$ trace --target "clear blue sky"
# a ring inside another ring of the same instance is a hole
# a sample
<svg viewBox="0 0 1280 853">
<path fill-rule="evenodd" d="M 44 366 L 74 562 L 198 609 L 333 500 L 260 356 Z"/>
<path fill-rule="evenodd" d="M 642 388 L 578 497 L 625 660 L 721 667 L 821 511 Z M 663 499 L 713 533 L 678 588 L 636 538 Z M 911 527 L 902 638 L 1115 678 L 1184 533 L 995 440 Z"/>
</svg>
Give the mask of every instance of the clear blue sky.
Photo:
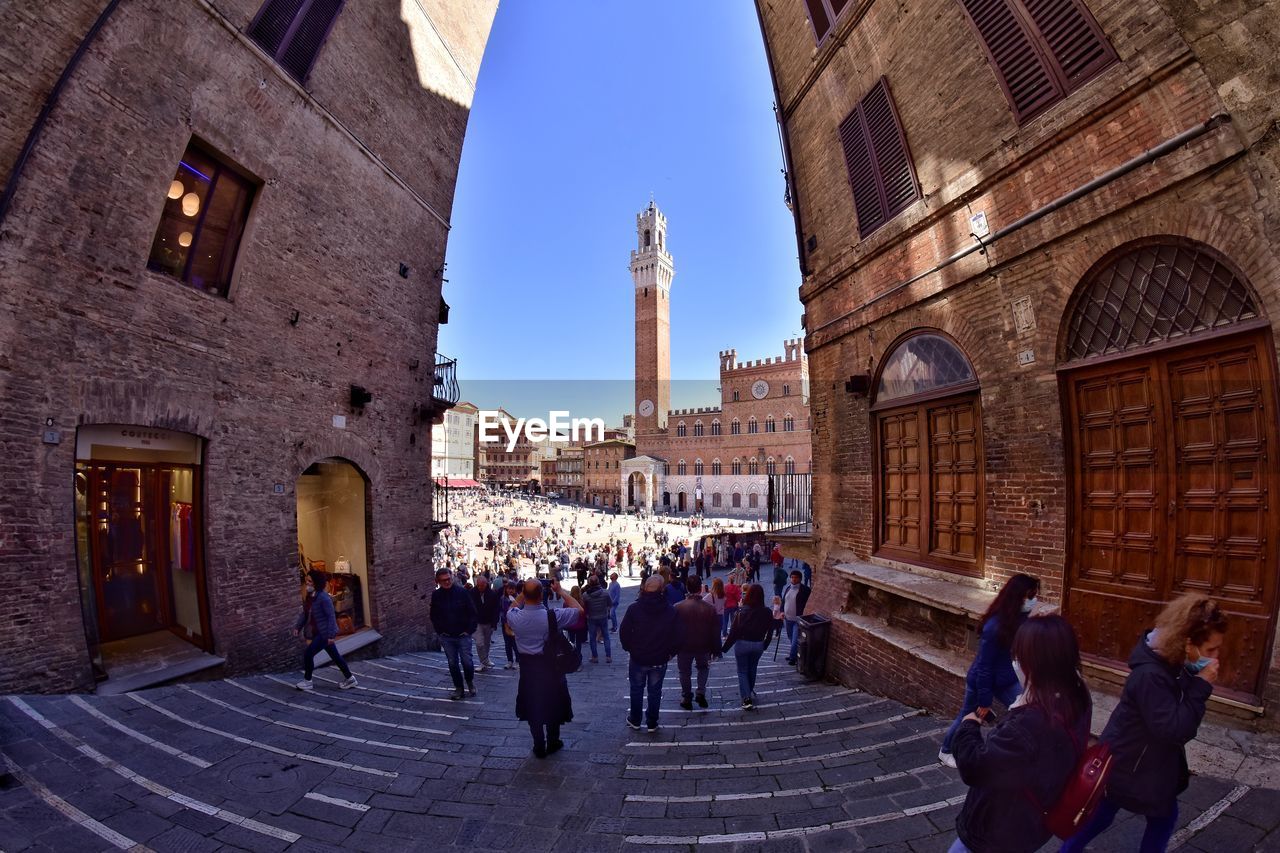
<svg viewBox="0 0 1280 853">
<path fill-rule="evenodd" d="M 489 397 L 474 380 L 630 380 L 633 374 L 633 300 L 628 254 L 635 244 L 635 216 L 653 196 L 669 219 L 669 244 L 677 269 L 672 291 L 672 378 L 714 380 L 719 350 L 735 347 L 743 360 L 783 354 L 782 339 L 800 335 L 799 272 L 792 220 L 782 201 L 784 187 L 769 75 L 754 7 L 744 0 L 502 0 L 486 49 L 463 152 L 448 248 L 445 296 L 452 308 L 450 323 L 440 329 L 439 351 L 458 359 L 464 397 Z M 712 399 L 673 400 L 673 405 L 715 404 Z M 484 382 L 487 391 L 499 393 L 500 383 Z"/>
</svg>

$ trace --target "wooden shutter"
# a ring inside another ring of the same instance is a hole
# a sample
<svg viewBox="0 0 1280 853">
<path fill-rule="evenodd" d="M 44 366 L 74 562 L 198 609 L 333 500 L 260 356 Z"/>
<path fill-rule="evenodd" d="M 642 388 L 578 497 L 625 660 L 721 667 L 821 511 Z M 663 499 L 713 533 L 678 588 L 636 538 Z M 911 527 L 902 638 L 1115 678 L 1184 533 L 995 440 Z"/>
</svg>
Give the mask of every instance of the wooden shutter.
<svg viewBox="0 0 1280 853">
<path fill-rule="evenodd" d="M 1024 121 L 1055 103 L 1113 62 L 1116 57 L 1099 27 L 1080 0 L 960 0 L 970 21 L 977 32 L 1018 121 Z"/>
<path fill-rule="evenodd" d="M 1050 56 L 1055 62 L 1068 91 L 1073 90 L 1112 63 L 1117 58 L 1100 28 L 1081 0 L 1020 0 L 1037 28 Z"/>
<path fill-rule="evenodd" d="M 268 0 L 250 26 L 247 34 L 271 53 L 290 74 L 300 81 L 306 78 L 343 4 L 343 0 Z"/>
<path fill-rule="evenodd" d="M 805 0 L 809 16 L 814 29 L 816 41 L 821 42 L 829 30 L 831 25 L 822 0 Z"/>
<path fill-rule="evenodd" d="M 851 183 L 860 234 L 864 238 L 921 196 L 903 133 L 885 78 L 881 78 L 840 126 L 839 131 Z"/>
</svg>

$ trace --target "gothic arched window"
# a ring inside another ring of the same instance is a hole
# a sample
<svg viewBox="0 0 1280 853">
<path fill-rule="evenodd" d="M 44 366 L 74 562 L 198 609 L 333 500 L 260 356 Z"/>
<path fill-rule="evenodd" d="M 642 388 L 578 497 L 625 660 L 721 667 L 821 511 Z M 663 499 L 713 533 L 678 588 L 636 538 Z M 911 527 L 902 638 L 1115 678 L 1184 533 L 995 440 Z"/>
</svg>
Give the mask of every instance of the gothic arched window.
<svg viewBox="0 0 1280 853">
<path fill-rule="evenodd" d="M 676 432 L 677 437 L 686 437 L 686 426 L 685 422 L 681 421 L 677 423 Z"/>
<path fill-rule="evenodd" d="M 693 429 L 693 435 L 696 437 L 700 437 L 704 435 L 704 425 L 700 419 L 695 422 Z"/>
</svg>

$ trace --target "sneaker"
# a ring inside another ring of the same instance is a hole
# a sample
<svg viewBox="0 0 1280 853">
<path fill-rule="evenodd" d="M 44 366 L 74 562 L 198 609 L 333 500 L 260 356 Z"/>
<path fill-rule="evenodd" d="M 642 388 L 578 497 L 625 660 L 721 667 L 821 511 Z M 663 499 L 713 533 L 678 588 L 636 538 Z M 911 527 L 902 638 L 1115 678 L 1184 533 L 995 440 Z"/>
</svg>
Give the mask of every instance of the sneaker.
<svg viewBox="0 0 1280 853">
<path fill-rule="evenodd" d="M 467 688 L 467 695 L 470 697 L 475 697 L 477 694 L 475 687 L 473 683 L 468 683 Z"/>
<path fill-rule="evenodd" d="M 508 662 L 503 669 L 510 670 L 514 669 L 514 663 L 510 662 Z"/>
<path fill-rule="evenodd" d="M 452 692 L 448 698 L 455 701 L 464 699 L 464 692 L 460 689 L 459 689 Z"/>
<path fill-rule="evenodd" d="M 693 707 L 692 699 L 689 697 L 684 697 L 680 703 L 680 707 L 684 710 L 688 711 L 692 711 Z"/>
<path fill-rule="evenodd" d="M 340 683 L 340 688 L 346 690 L 357 686 L 358 682 L 355 676 L 351 675 Z"/>
<path fill-rule="evenodd" d="M 611 664 L 612 662 L 612 658 L 607 656 L 605 660 L 606 665 L 607 664 Z"/>
<path fill-rule="evenodd" d="M 598 664 L 599 663 L 599 659 L 595 657 L 594 657 L 590 659 L 590 662 L 594 664 Z"/>
<path fill-rule="evenodd" d="M 956 768 L 956 762 L 952 753 L 939 750 L 938 759 L 941 764 L 950 768 Z"/>
<path fill-rule="evenodd" d="M 305 679 L 300 681 L 295 685 L 298 690 L 306 691 L 310 691 L 314 689 L 313 682 L 309 679 Z"/>
<path fill-rule="evenodd" d="M 705 695 L 700 693 L 696 695 L 696 701 L 699 707 L 704 709 L 708 708 L 708 701 Z"/>
<path fill-rule="evenodd" d="M 743 710 L 749 710 L 753 709 L 754 705 L 752 698 L 747 698 L 742 701 L 742 706 Z"/>
<path fill-rule="evenodd" d="M 652 734 L 659 731 L 659 727 L 657 723 L 654 723 L 647 726 L 647 732 Z"/>
<path fill-rule="evenodd" d="M 482 672 L 487 672 L 492 669 L 492 665 L 483 662 L 478 671 L 484 673 Z"/>
<path fill-rule="evenodd" d="M 639 731 L 641 727 L 639 722 L 635 722 L 628 716 L 626 719 L 627 724 L 631 729 Z"/>
<path fill-rule="evenodd" d="M 564 747 L 564 741 L 557 739 L 552 741 L 548 744 L 547 751 L 548 756 Z"/>
</svg>

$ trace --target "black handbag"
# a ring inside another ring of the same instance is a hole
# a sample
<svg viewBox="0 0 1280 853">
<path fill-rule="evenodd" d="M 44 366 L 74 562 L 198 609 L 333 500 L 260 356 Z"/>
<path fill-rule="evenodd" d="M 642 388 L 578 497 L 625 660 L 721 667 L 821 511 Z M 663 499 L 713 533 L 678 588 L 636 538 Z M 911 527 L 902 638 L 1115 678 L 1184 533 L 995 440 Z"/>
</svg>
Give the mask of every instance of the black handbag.
<svg viewBox="0 0 1280 853">
<path fill-rule="evenodd" d="M 550 654 L 554 670 L 564 676 L 578 671 L 582 665 L 582 654 L 564 634 L 558 626 L 555 613 L 548 608 L 549 633 L 544 648 L 544 654 Z"/>
</svg>

